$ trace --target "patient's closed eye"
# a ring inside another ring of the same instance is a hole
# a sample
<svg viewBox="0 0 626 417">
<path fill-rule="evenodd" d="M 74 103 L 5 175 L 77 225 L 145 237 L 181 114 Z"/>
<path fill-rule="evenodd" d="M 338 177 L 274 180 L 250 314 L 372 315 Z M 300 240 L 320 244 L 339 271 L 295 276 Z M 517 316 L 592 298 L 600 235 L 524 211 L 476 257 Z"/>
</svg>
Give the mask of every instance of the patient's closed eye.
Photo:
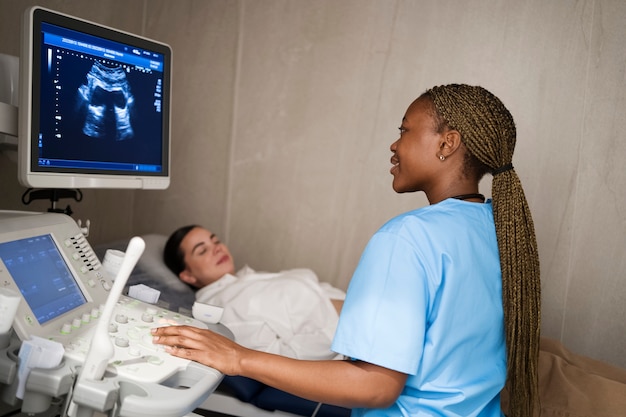
<svg viewBox="0 0 626 417">
<path fill-rule="evenodd" d="M 197 249 L 196 254 L 201 255 L 203 255 L 207 253 L 207 252 L 211 250 L 215 250 L 220 244 L 221 246 L 221 242 L 216 236 L 212 236 L 211 241 L 207 243 L 203 242 L 201 244 L 197 245 Z"/>
</svg>

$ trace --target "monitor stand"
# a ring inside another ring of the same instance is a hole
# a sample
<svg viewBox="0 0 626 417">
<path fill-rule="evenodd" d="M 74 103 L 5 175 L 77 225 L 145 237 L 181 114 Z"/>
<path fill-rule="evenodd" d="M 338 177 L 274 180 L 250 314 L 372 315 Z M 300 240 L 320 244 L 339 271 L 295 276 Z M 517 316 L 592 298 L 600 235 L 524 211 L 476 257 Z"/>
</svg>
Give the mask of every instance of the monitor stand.
<svg viewBox="0 0 626 417">
<path fill-rule="evenodd" d="M 33 200 L 49 200 L 51 203 L 51 207 L 46 211 L 53 213 L 62 213 L 71 216 L 73 212 L 68 204 L 65 209 L 57 208 L 57 203 L 60 199 L 67 198 L 71 198 L 78 202 L 82 201 L 83 195 L 80 189 L 38 189 L 28 188 L 22 196 L 22 203 L 26 205 L 30 204 Z"/>
</svg>

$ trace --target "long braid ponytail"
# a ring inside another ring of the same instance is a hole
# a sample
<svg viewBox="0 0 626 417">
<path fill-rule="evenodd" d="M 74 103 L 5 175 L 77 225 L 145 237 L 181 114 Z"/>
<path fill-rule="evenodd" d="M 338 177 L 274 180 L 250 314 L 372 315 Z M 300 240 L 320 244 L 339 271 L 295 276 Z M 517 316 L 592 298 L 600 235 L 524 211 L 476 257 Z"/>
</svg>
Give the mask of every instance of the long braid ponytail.
<svg viewBox="0 0 626 417">
<path fill-rule="evenodd" d="M 493 209 L 502 273 L 503 303 L 507 350 L 507 386 L 510 393 L 510 417 L 531 417 L 539 405 L 538 382 L 538 363 L 540 328 L 540 275 L 538 251 L 532 218 L 520 180 L 512 165 L 512 160 L 516 137 L 516 130 L 512 116 L 499 99 L 482 87 L 453 84 L 431 88 L 424 95 L 431 98 L 438 117 L 442 118 L 449 127 L 460 132 L 462 141 L 471 154 L 490 169 L 493 175 L 492 188 Z"/>
</svg>

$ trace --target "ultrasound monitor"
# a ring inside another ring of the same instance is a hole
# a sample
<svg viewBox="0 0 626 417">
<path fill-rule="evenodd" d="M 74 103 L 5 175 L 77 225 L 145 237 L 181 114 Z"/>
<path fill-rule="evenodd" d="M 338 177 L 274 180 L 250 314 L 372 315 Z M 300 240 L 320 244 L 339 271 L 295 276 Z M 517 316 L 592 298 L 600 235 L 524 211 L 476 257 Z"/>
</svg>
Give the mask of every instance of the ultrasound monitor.
<svg viewBox="0 0 626 417">
<path fill-rule="evenodd" d="M 20 93 L 18 155 L 18 177 L 22 185 L 33 188 L 105 188 L 166 189 L 170 184 L 170 96 L 172 52 L 168 45 L 39 7 L 27 9 L 24 18 L 20 64 Z"/>
</svg>

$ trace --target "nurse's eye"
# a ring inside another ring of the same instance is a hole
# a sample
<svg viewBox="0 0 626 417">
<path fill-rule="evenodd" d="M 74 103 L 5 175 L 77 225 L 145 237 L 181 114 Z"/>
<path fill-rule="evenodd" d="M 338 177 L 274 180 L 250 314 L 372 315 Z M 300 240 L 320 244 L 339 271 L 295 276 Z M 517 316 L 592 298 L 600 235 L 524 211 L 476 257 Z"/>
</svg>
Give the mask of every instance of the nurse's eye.
<svg viewBox="0 0 626 417">
<path fill-rule="evenodd" d="M 401 126 L 399 127 L 398 128 L 398 129 L 400 133 L 400 135 L 401 135 L 407 131 L 407 129 L 402 126 Z"/>
</svg>

